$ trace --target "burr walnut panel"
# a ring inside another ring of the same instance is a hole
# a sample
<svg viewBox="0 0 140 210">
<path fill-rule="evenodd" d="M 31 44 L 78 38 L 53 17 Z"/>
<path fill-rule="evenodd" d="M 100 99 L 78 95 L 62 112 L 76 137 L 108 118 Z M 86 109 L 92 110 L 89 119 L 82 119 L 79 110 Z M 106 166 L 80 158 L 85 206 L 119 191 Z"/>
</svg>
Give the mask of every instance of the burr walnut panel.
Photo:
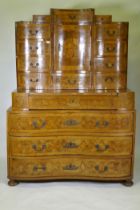
<svg viewBox="0 0 140 210">
<path fill-rule="evenodd" d="M 113 91 L 107 92 L 102 91 L 98 92 L 90 91 L 85 92 L 75 91 L 71 92 L 65 91 L 59 91 L 58 89 L 58 92 L 54 91 L 40 92 L 32 92 L 28 93 L 18 92 L 13 92 L 12 97 L 12 109 L 15 110 L 22 110 L 26 108 L 31 110 L 33 109 L 37 110 L 48 109 L 60 109 L 107 109 L 111 110 L 118 109 L 122 109 L 133 110 L 134 108 L 134 92 L 129 91 L 125 92 L 118 92 L 118 93 Z"/>
<path fill-rule="evenodd" d="M 104 155 L 108 156 L 125 155 L 131 155 L 132 151 L 132 136 L 108 136 L 110 137 L 102 136 L 82 136 L 72 135 L 70 134 L 66 136 L 59 136 L 37 137 L 15 137 L 9 136 L 8 139 L 10 147 L 10 156 L 20 156 L 18 157 L 25 156 L 33 156 L 33 157 L 37 156 L 56 155 L 60 155 L 64 154 L 67 155 L 69 154 L 74 155 L 72 154 L 79 155 L 94 155 L 99 156 Z"/>
<path fill-rule="evenodd" d="M 61 177 L 60 178 L 64 177 L 65 179 L 68 178 L 81 178 L 98 179 L 103 178 L 104 180 L 107 178 L 123 178 L 125 179 L 131 175 L 130 169 L 131 167 L 131 159 L 125 158 L 121 159 L 117 159 L 111 158 L 112 159 L 103 158 L 105 159 L 100 158 L 96 158 L 88 157 L 89 156 L 85 157 L 87 158 L 74 156 L 72 157 L 54 157 L 52 156 L 51 158 L 47 157 L 43 158 L 12 158 L 9 160 L 11 165 L 10 170 L 10 177 L 14 177 L 14 179 L 24 180 L 25 179 L 29 180 L 33 178 L 36 180 L 38 179 L 57 178 Z"/>
<path fill-rule="evenodd" d="M 83 133 L 87 132 L 96 133 L 125 133 L 130 132 L 131 134 L 134 130 L 133 125 L 133 112 L 125 111 L 120 111 L 122 112 L 116 111 L 65 111 L 59 110 L 56 111 L 45 111 L 39 112 L 41 111 L 15 112 L 9 112 L 8 117 L 8 131 L 9 135 L 20 136 L 39 136 L 48 135 L 50 131 L 54 133 L 65 132 L 78 132 Z"/>
<path fill-rule="evenodd" d="M 17 40 L 22 39 L 50 39 L 50 25 L 48 24 L 39 24 L 31 22 L 27 22 L 21 21 L 22 22 L 17 22 L 16 25 L 16 34 Z"/>
<path fill-rule="evenodd" d="M 18 83 L 18 87 L 19 89 L 34 90 L 40 90 L 47 89 L 51 88 L 51 83 L 52 85 L 51 78 L 50 74 L 44 73 L 30 73 L 32 72 L 23 73 L 19 72 L 18 75 L 17 81 Z"/>
<path fill-rule="evenodd" d="M 91 33 L 91 26 L 87 25 L 59 25 L 54 25 L 54 29 L 53 44 L 54 51 L 53 54 L 53 71 L 65 71 L 70 70 L 70 71 L 74 70 L 81 71 L 89 71 L 90 69 L 90 57 Z"/>
</svg>

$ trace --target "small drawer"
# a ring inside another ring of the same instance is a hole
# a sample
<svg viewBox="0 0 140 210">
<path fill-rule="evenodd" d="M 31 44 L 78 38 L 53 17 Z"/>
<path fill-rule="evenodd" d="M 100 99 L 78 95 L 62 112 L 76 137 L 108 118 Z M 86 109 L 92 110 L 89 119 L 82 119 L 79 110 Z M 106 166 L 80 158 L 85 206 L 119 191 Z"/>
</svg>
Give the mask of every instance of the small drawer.
<svg viewBox="0 0 140 210">
<path fill-rule="evenodd" d="M 126 73 L 119 73 L 121 74 L 117 73 L 111 74 L 112 73 L 107 74 L 109 73 L 101 73 L 99 72 L 94 75 L 94 82 L 93 84 L 94 88 L 99 90 L 102 89 L 106 90 L 109 89 L 113 89 L 117 90 L 122 89 L 126 89 L 127 85 L 127 77 Z"/>
<path fill-rule="evenodd" d="M 98 57 L 109 56 L 122 56 L 127 54 L 127 42 L 118 40 L 114 41 L 108 41 L 102 42 L 104 41 L 99 41 L 95 42 L 95 44 L 94 55 Z"/>
<path fill-rule="evenodd" d="M 56 155 L 66 155 L 70 154 L 81 155 L 94 155 L 98 156 L 103 155 L 109 156 L 114 155 L 112 156 L 119 155 L 125 155 L 130 156 L 132 152 L 132 136 L 107 136 L 109 137 L 103 136 L 77 136 L 78 135 L 73 136 L 69 135 L 70 136 L 59 136 L 37 137 L 15 137 L 9 136 L 8 139 L 9 146 L 10 156 L 35 156 Z"/>
<path fill-rule="evenodd" d="M 9 161 L 10 165 L 10 169 L 9 174 L 11 178 L 25 179 L 29 180 L 33 178 L 35 180 L 42 178 L 44 180 L 48 178 L 50 179 L 57 178 L 65 178 L 63 179 L 72 178 L 82 178 L 86 179 L 87 177 L 90 179 L 102 179 L 113 178 L 113 180 L 121 178 L 124 179 L 127 177 L 131 176 L 131 159 L 127 158 L 122 158 L 124 159 L 119 158 L 115 159 L 115 158 L 108 159 L 106 158 L 102 158 L 82 157 L 72 156 L 74 157 L 57 157 L 51 156 L 53 157 L 35 158 L 11 158 Z"/>
<path fill-rule="evenodd" d="M 41 23 L 40 24 L 29 22 L 17 22 L 16 25 L 16 36 L 17 40 L 24 39 L 45 39 L 50 40 L 50 26 L 49 24 L 45 24 Z"/>
<path fill-rule="evenodd" d="M 51 19 L 50 15 L 33 15 L 33 22 L 36 23 L 50 23 L 50 19 Z"/>
<path fill-rule="evenodd" d="M 99 23 L 103 23 L 101 24 L 105 23 L 103 24 L 107 23 L 111 23 L 112 21 L 112 15 L 95 15 L 95 22 L 96 24 Z"/>
<path fill-rule="evenodd" d="M 134 130 L 134 125 L 133 112 L 129 111 L 120 111 L 122 112 L 114 111 L 90 111 L 92 110 L 86 111 L 82 111 L 75 110 L 77 111 L 69 110 L 68 111 L 62 110 L 54 110 L 40 111 L 34 110 L 36 111 L 18 112 L 12 112 L 14 111 L 8 113 L 8 131 L 9 135 L 20 136 L 44 136 L 49 135 L 49 133 L 58 135 L 64 132 L 76 132 L 81 134 L 90 133 L 128 133 L 132 133 Z"/>
<path fill-rule="evenodd" d="M 101 24 L 96 24 L 95 31 L 95 39 L 98 40 L 109 40 L 114 39 L 112 40 L 121 39 L 128 39 L 128 25 L 127 21 L 126 23 L 119 23 L 115 22 L 117 23 Z"/>
<path fill-rule="evenodd" d="M 50 41 L 40 41 L 30 40 L 26 40 L 24 41 L 18 41 L 16 44 L 16 54 L 17 56 L 24 55 L 28 55 L 33 56 L 45 54 L 50 54 Z"/>
<path fill-rule="evenodd" d="M 113 72 L 111 73 L 120 72 L 126 72 L 127 70 L 127 57 L 123 56 L 119 57 L 111 57 L 95 58 L 94 61 L 94 71 L 99 72 L 109 73 Z"/>
<path fill-rule="evenodd" d="M 34 90 L 38 90 L 49 89 L 51 86 L 51 78 L 50 74 L 44 73 L 32 73 L 29 72 L 25 73 L 18 73 L 17 82 L 18 89 Z"/>
<path fill-rule="evenodd" d="M 16 60 L 17 71 L 26 72 L 49 72 L 50 70 L 51 61 L 50 56 L 48 53 L 46 56 L 40 55 L 36 56 L 32 56 L 28 55 L 22 56 L 17 57 Z"/>
<path fill-rule="evenodd" d="M 74 10 L 68 9 L 52 9 L 51 12 L 51 14 L 53 18 L 53 22 L 56 24 L 62 24 L 67 23 L 72 24 L 79 23 L 83 24 L 81 23 L 91 23 L 93 21 L 94 13 L 94 9 L 86 9 L 76 10 L 72 9 Z"/>
<path fill-rule="evenodd" d="M 73 74 L 75 73 L 67 74 L 63 74 L 59 73 L 61 74 L 54 74 L 53 77 L 53 81 L 54 89 L 87 89 L 91 88 L 91 74 L 89 73 L 83 73 L 75 74 L 77 73 Z"/>
</svg>

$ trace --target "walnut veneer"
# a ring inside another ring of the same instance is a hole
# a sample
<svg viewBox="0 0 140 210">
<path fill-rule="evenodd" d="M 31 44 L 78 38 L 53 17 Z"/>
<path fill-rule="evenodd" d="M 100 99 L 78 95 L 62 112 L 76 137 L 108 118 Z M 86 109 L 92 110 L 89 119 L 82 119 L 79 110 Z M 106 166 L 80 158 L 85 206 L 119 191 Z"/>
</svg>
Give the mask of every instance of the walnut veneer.
<svg viewBox="0 0 140 210">
<path fill-rule="evenodd" d="M 12 107 L 8 110 L 7 115 L 8 177 L 10 186 L 14 186 L 20 181 L 27 181 L 54 180 L 61 179 L 66 180 L 73 179 L 106 181 L 118 181 L 123 183 L 128 186 L 132 186 L 133 172 L 135 133 L 135 115 L 134 92 L 127 89 L 127 62 L 128 40 L 128 22 L 112 22 L 112 15 L 95 15 L 94 9 L 75 10 L 57 9 L 51 9 L 51 15 L 33 15 L 33 20 L 16 22 L 16 58 L 17 80 L 17 91 L 12 92 Z"/>
</svg>

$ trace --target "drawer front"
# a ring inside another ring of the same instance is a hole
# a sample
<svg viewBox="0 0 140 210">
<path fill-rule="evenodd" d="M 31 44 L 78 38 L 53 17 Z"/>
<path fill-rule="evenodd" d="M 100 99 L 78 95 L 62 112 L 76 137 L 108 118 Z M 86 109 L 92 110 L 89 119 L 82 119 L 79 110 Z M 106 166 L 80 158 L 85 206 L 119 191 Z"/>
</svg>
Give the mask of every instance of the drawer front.
<svg viewBox="0 0 140 210">
<path fill-rule="evenodd" d="M 91 88 L 91 75 L 89 74 L 78 74 L 74 73 L 76 74 L 64 74 L 60 75 L 56 74 L 53 75 L 53 81 L 54 89 L 87 89 Z"/>
<path fill-rule="evenodd" d="M 50 158 L 14 158 L 10 159 L 10 177 L 19 178 L 23 178 L 27 179 L 32 178 L 37 179 L 50 177 L 51 179 L 57 177 L 71 178 L 90 177 L 94 179 L 95 178 L 104 178 L 102 179 L 109 178 L 124 178 L 131 175 L 131 159 L 111 159 L 103 158 L 105 159 L 88 157 L 87 158 L 79 157 L 54 157 L 53 156 Z"/>
<path fill-rule="evenodd" d="M 94 71 L 100 72 L 104 72 L 104 73 L 108 72 L 112 73 L 110 72 L 123 72 L 125 71 L 126 73 L 127 69 L 127 57 L 120 56 L 122 57 L 113 57 L 95 58 L 94 61 Z"/>
<path fill-rule="evenodd" d="M 33 15 L 33 22 L 38 23 L 50 23 L 50 19 L 51 19 L 50 15 Z"/>
<path fill-rule="evenodd" d="M 126 89 L 127 85 L 127 75 L 124 73 L 120 74 L 114 73 L 115 74 L 100 73 L 96 73 L 95 77 L 94 78 L 94 88 L 98 90 L 103 89 Z"/>
<path fill-rule="evenodd" d="M 50 67 L 51 63 L 50 56 L 48 53 L 46 56 L 41 55 L 35 56 L 28 56 L 30 55 L 21 56 L 17 57 L 16 61 L 17 67 L 17 71 L 28 72 L 28 71 L 31 72 L 46 72 L 50 71 Z"/>
<path fill-rule="evenodd" d="M 21 55 L 29 55 L 30 53 L 30 56 L 45 54 L 50 54 L 50 41 L 40 41 L 30 40 L 26 40 L 24 41 L 20 42 L 22 41 L 16 43 L 16 53 L 18 56 Z"/>
<path fill-rule="evenodd" d="M 51 88 L 51 78 L 50 74 L 44 73 L 33 73 L 27 72 L 29 73 L 18 73 L 17 84 L 18 82 L 18 89 L 22 89 L 37 90 L 47 89 Z"/>
<path fill-rule="evenodd" d="M 94 155 L 99 156 L 104 155 L 109 156 L 114 155 L 112 156 L 119 155 L 131 155 L 132 149 L 132 136 L 117 136 L 119 137 L 113 136 L 107 136 L 109 137 L 101 136 L 103 137 L 95 136 L 59 136 L 37 137 L 13 137 L 9 136 L 8 138 L 8 142 L 10 146 L 10 156 L 36 156 L 55 155 L 66 154 L 66 155 L 70 154 L 81 155 Z"/>
<path fill-rule="evenodd" d="M 56 71 L 90 71 L 91 43 L 91 26 L 89 25 L 55 25 L 54 27 L 53 46 L 54 50 L 53 51 L 53 70 Z"/>
<path fill-rule="evenodd" d="M 19 22 L 18 22 L 16 25 L 16 36 L 18 40 L 21 39 L 50 39 L 50 25 L 48 24 L 39 24 L 24 22 L 26 23 L 22 22 L 23 23 Z"/>
<path fill-rule="evenodd" d="M 80 23 L 78 24 L 83 23 L 91 23 L 93 21 L 94 9 L 88 9 L 76 10 L 64 9 L 66 10 L 62 9 L 64 10 L 58 9 L 52 9 L 51 12 L 51 14 L 53 18 L 53 23 L 56 24 L 62 24 L 67 23 L 71 24 Z"/>
<path fill-rule="evenodd" d="M 110 15 L 95 15 L 95 23 L 103 23 L 101 24 L 105 23 L 103 24 L 107 23 L 111 23 L 112 19 L 112 16 Z"/>
<path fill-rule="evenodd" d="M 127 43 L 125 41 L 115 40 L 117 41 L 112 42 L 114 41 L 107 41 L 103 42 L 101 41 L 97 41 L 95 44 L 95 48 L 94 52 L 95 56 L 99 57 L 106 56 L 122 56 L 127 54 Z"/>
<path fill-rule="evenodd" d="M 38 136 L 49 135 L 49 132 L 57 133 L 62 132 L 78 132 L 83 133 L 87 132 L 102 133 L 114 133 L 112 132 L 120 133 L 133 132 L 133 112 L 117 112 L 113 111 L 109 112 L 108 111 L 104 112 L 104 111 L 100 112 L 88 111 L 64 111 L 38 111 L 32 112 L 34 111 L 18 112 L 14 113 L 14 112 L 9 113 L 8 124 L 8 131 L 10 135 L 20 136 L 21 135 Z"/>
<path fill-rule="evenodd" d="M 108 40 L 115 39 L 115 40 L 119 38 L 122 39 L 127 39 L 128 37 L 128 23 L 110 23 L 108 24 L 97 24 L 95 30 L 95 39 L 98 40 L 104 40 L 102 39 Z"/>
</svg>

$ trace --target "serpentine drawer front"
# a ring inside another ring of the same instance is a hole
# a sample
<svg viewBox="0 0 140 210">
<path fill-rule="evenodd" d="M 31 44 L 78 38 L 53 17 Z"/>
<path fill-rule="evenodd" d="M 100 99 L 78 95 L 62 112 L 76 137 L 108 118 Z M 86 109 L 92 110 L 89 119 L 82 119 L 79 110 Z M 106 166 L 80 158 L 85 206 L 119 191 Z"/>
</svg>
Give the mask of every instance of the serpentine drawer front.
<svg viewBox="0 0 140 210">
<path fill-rule="evenodd" d="M 17 78 L 17 90 L 12 93 L 12 106 L 7 113 L 7 156 L 9 185 L 14 186 L 20 181 L 42 181 L 62 179 L 113 181 L 117 181 L 121 182 L 127 186 L 132 186 L 134 159 L 135 133 L 135 93 L 127 89 L 128 26 L 128 22 L 114 22 L 111 15 L 95 15 L 94 9 L 51 9 L 50 14 L 38 15 L 33 15 L 32 21 L 20 21 L 15 24 L 16 66 Z"/>
</svg>

